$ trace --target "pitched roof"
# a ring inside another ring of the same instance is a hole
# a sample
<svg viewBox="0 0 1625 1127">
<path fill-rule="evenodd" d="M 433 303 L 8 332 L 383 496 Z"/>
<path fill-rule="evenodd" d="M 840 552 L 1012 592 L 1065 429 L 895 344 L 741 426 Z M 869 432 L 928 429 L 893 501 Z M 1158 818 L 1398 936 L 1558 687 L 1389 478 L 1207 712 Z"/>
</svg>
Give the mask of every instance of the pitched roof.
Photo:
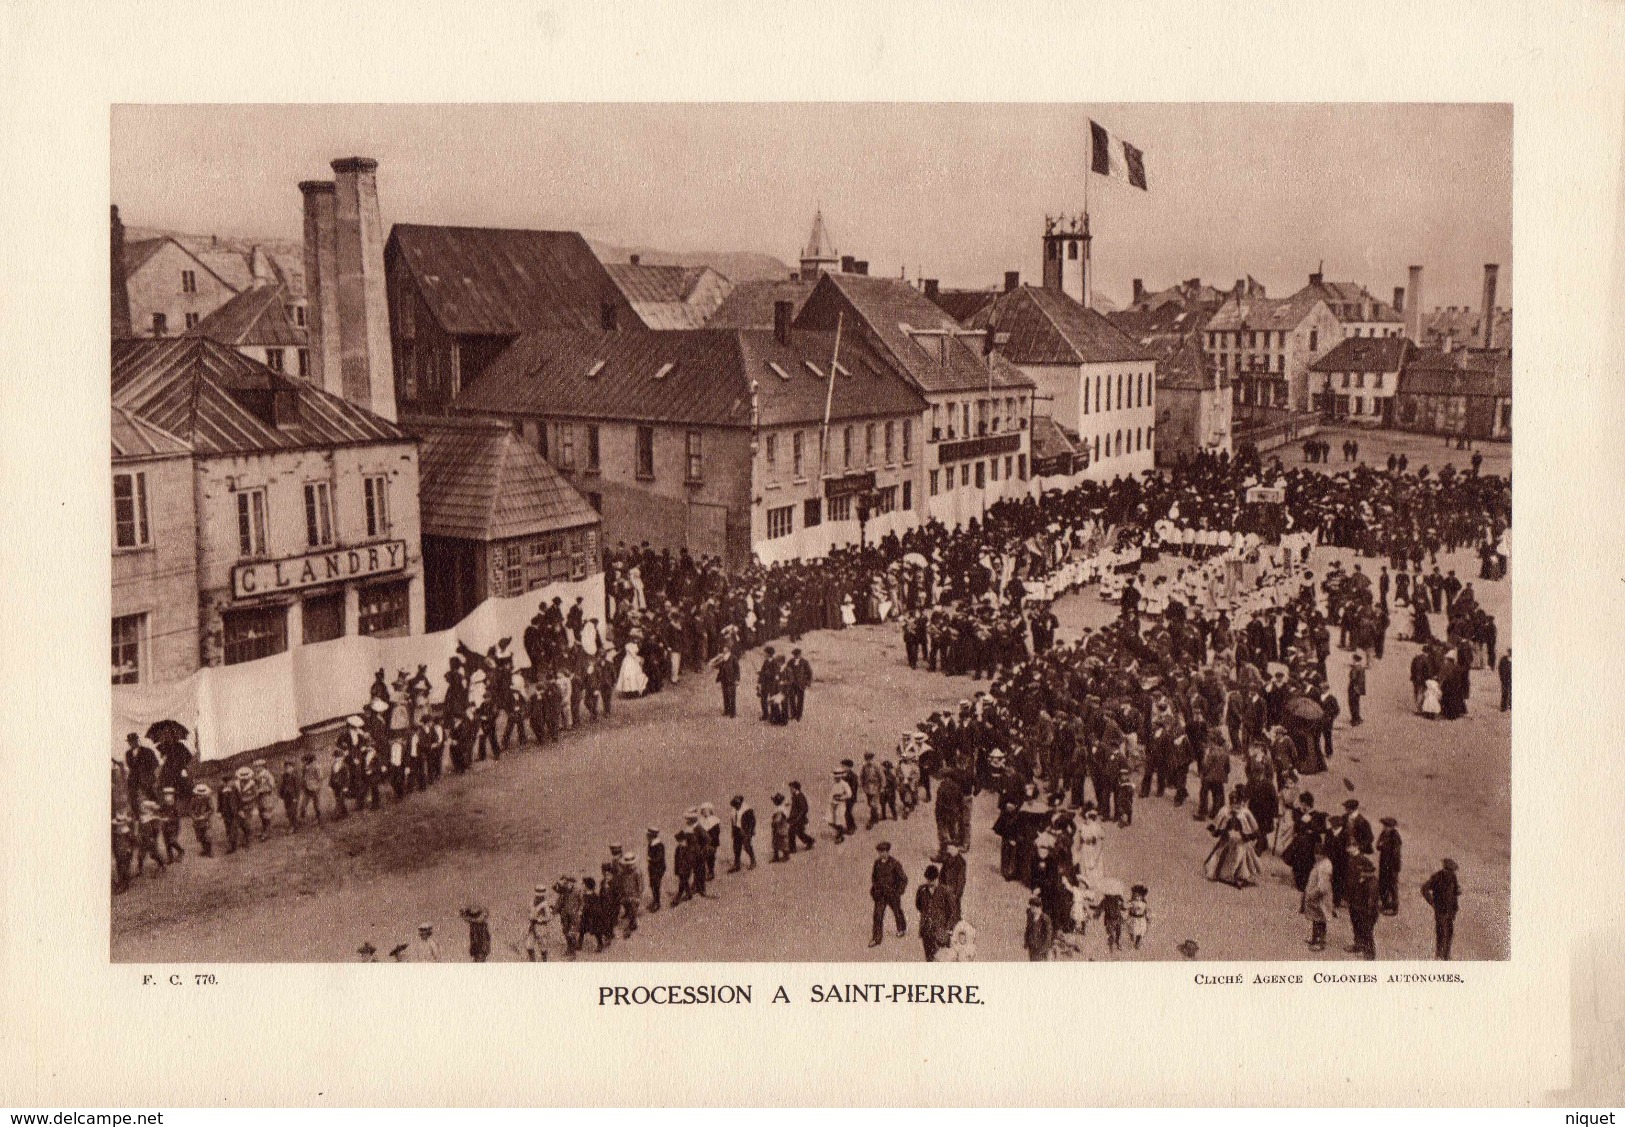
<svg viewBox="0 0 1625 1127">
<path fill-rule="evenodd" d="M 317 447 L 410 441 L 394 424 L 300 379 L 280 374 L 224 345 L 200 336 L 119 340 L 113 343 L 111 382 L 113 403 L 186 443 L 200 455 L 261 453 Z"/>
<path fill-rule="evenodd" d="M 991 372 L 980 353 L 980 343 L 949 335 L 963 327 L 904 280 L 862 275 L 822 275 L 797 318 L 797 327 L 829 331 L 836 329 L 838 312 L 851 311 L 869 331 L 870 343 L 888 356 L 916 387 L 927 393 L 987 390 Z M 1013 368 L 992 368 L 991 381 L 995 389 L 1033 388 L 1033 381 Z M 856 328 L 848 318 L 847 333 Z"/>
<path fill-rule="evenodd" d="M 1471 349 L 1463 349 L 1447 354 L 1432 348 L 1411 348 L 1405 368 L 1400 373 L 1396 394 L 1412 394 L 1511 397 L 1512 370 L 1510 356 L 1502 353 Z"/>
<path fill-rule="evenodd" d="M 403 421 L 403 426 L 422 441 L 419 457 L 419 506 L 422 534 L 482 541 L 492 541 L 600 523 L 599 514 L 544 458 L 505 422 L 465 417 L 418 418 Z"/>
<path fill-rule="evenodd" d="M 1018 364 L 1094 364 L 1151 360 L 1151 354 L 1116 328 L 1106 316 L 1057 291 L 1026 285 L 1001 295 L 971 321 L 974 328 L 991 328 L 1007 342 L 997 346 L 1006 357 Z"/>
<path fill-rule="evenodd" d="M 939 290 L 930 300 L 961 324 L 968 325 L 973 317 L 998 297 L 1000 292 L 993 290 Z"/>
<path fill-rule="evenodd" d="M 1064 429 L 1049 416 L 1043 415 L 1034 415 L 1032 422 L 1030 443 L 1033 460 L 1039 461 L 1065 454 L 1077 454 L 1077 445 Z"/>
<path fill-rule="evenodd" d="M 192 452 L 185 442 L 164 430 L 147 422 L 124 407 L 114 405 L 111 410 L 111 454 L 114 461 L 159 458 L 188 455 Z"/>
<path fill-rule="evenodd" d="M 1157 359 L 1156 376 L 1157 390 L 1177 390 L 1198 391 L 1221 390 L 1229 386 L 1229 376 L 1222 372 L 1214 372 L 1200 343 L 1198 330 L 1181 336 L 1164 335 L 1153 338 L 1149 349 Z"/>
<path fill-rule="evenodd" d="M 442 329 L 453 335 L 516 335 L 523 332 L 554 329 L 599 329 L 603 304 L 616 304 L 622 328 L 640 328 L 643 324 L 581 235 L 573 232 L 395 224 L 386 246 L 386 255 L 399 256 Z"/>
<path fill-rule="evenodd" d="M 760 424 L 765 427 L 822 420 L 835 334 L 792 330 L 788 346 L 779 344 L 771 330 L 703 329 L 616 334 L 538 333 L 521 336 L 454 403 L 455 410 L 506 415 L 523 414 L 745 428 L 751 424 L 751 384 L 756 383 Z M 846 373 L 836 380 L 831 418 L 856 418 L 919 413 L 925 402 L 880 353 L 849 332 L 842 337 L 839 364 Z"/>
<path fill-rule="evenodd" d="M 1324 356 L 1310 366 L 1310 370 L 1322 372 L 1388 372 L 1399 371 L 1410 346 L 1409 340 L 1402 336 L 1386 337 L 1364 337 L 1346 338 Z"/>
<path fill-rule="evenodd" d="M 1402 323 L 1405 319 L 1390 304 L 1383 302 L 1370 293 L 1363 285 L 1351 282 L 1312 281 L 1298 293 L 1311 293 L 1325 301 L 1333 315 L 1341 322 L 1377 322 Z"/>
<path fill-rule="evenodd" d="M 246 282 L 240 284 L 227 275 L 234 273 L 217 260 L 210 261 L 172 236 L 165 235 L 153 238 L 125 243 L 125 263 L 126 277 L 132 277 L 167 245 L 172 245 L 201 266 L 229 289 L 235 292 L 241 289 Z"/>
<path fill-rule="evenodd" d="M 1206 326 L 1207 331 L 1227 331 L 1245 328 L 1251 330 L 1289 331 L 1296 328 L 1323 300 L 1318 293 L 1306 287 L 1288 298 L 1244 297 L 1239 300 L 1227 299 L 1220 306 Z"/>
<path fill-rule="evenodd" d="M 732 286 L 724 276 L 707 266 L 649 265 L 638 263 L 612 263 L 605 266 L 607 272 L 647 326 L 652 329 L 681 329 L 705 327 L 707 321 Z"/>
<path fill-rule="evenodd" d="M 1186 333 L 1203 331 L 1218 308 L 1220 301 L 1216 300 L 1188 303 L 1166 302 L 1151 308 L 1138 308 L 1106 314 L 1107 319 L 1123 334 L 1145 347 L 1151 348 L 1155 338 L 1168 335 L 1183 337 Z"/>
<path fill-rule="evenodd" d="M 1433 313 L 1425 315 L 1424 340 L 1434 344 L 1442 343 L 1447 336 L 1457 344 L 1479 345 L 1482 339 L 1482 315 L 1479 309 L 1464 307 L 1436 308 Z M 1512 345 L 1512 309 L 1497 307 L 1493 332 L 1493 346 L 1500 349 L 1510 349 Z"/>
<path fill-rule="evenodd" d="M 286 313 L 287 294 L 279 283 L 259 283 L 237 294 L 207 316 L 190 331 L 189 335 L 204 336 L 223 344 L 242 346 L 299 347 L 307 344 L 306 331 L 291 324 Z"/>
<path fill-rule="evenodd" d="M 833 259 L 836 255 L 836 251 L 826 229 L 820 208 L 815 211 L 815 215 L 808 242 L 802 253 L 803 259 Z"/>
<path fill-rule="evenodd" d="M 777 301 L 790 301 L 793 305 L 793 315 L 798 314 L 815 287 L 817 280 L 755 280 L 737 283 L 707 321 L 707 328 L 769 329 L 774 326 L 774 306 Z"/>
</svg>

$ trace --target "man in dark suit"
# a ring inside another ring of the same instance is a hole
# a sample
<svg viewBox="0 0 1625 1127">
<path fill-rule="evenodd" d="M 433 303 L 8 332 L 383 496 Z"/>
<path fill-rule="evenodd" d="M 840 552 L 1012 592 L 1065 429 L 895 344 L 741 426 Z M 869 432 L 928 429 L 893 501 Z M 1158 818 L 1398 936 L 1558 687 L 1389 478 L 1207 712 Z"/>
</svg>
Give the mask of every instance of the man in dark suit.
<svg viewBox="0 0 1625 1127">
<path fill-rule="evenodd" d="M 756 816 L 754 810 L 745 801 L 743 795 L 735 795 L 730 804 L 733 810 L 731 825 L 731 837 L 734 861 L 730 872 L 740 872 L 742 856 L 748 857 L 751 870 L 756 867 L 753 841 L 756 830 Z"/>
<path fill-rule="evenodd" d="M 807 690 L 813 679 L 812 668 L 799 647 L 795 648 L 785 664 L 784 673 L 786 701 L 791 719 L 800 722 L 803 717 Z"/>
<path fill-rule="evenodd" d="M 906 934 L 906 921 L 901 900 L 909 880 L 901 865 L 890 853 L 890 843 L 882 841 L 876 845 L 878 856 L 873 866 L 871 880 L 871 896 L 873 903 L 873 923 L 870 947 L 879 946 L 882 940 L 884 917 L 888 909 L 892 912 L 897 926 L 897 934 L 900 938 Z"/>
<path fill-rule="evenodd" d="M 1458 908 L 1460 889 L 1457 873 L 1457 866 L 1454 860 L 1446 858 L 1439 869 L 1422 886 L 1422 897 L 1434 910 L 1436 935 L 1436 959 L 1448 961 L 1451 957 L 1454 923 Z"/>
<path fill-rule="evenodd" d="M 661 908 L 663 879 L 667 869 L 666 847 L 658 829 L 652 827 L 647 830 L 646 858 L 648 882 L 651 895 L 650 912 L 658 912 Z"/>
<path fill-rule="evenodd" d="M 717 681 L 721 688 L 723 700 L 723 716 L 730 718 L 736 718 L 736 701 L 737 687 L 741 677 L 740 664 L 737 655 L 729 648 L 724 650 L 717 660 Z"/>
<path fill-rule="evenodd" d="M 799 781 L 793 781 L 788 784 L 790 788 L 790 819 L 789 824 L 790 834 L 789 851 L 792 855 L 797 852 L 798 844 L 804 845 L 808 851 L 814 847 L 814 839 L 806 832 L 810 819 L 810 805 Z"/>
<path fill-rule="evenodd" d="M 967 860 L 955 843 L 948 843 L 943 848 L 944 856 L 939 868 L 940 886 L 949 899 L 948 928 L 958 923 L 962 915 L 962 901 L 967 879 Z"/>
<path fill-rule="evenodd" d="M 780 688 L 781 659 L 776 657 L 773 646 L 769 645 L 764 648 L 764 658 L 757 677 L 757 688 L 761 709 L 761 719 L 767 722 L 770 718 L 769 700 Z"/>
<path fill-rule="evenodd" d="M 947 946 L 954 923 L 954 897 L 939 879 L 939 868 L 930 864 L 924 871 L 925 880 L 916 893 L 916 908 L 919 915 L 919 931 L 924 951 L 925 961 L 932 963 L 939 948 Z"/>
</svg>

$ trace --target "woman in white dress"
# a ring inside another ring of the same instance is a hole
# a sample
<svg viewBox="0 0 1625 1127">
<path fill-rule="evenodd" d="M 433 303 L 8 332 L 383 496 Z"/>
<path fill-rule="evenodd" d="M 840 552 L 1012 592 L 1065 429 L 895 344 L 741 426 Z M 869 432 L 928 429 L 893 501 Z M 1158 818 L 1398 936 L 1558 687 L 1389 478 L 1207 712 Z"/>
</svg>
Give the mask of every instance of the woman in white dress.
<svg viewBox="0 0 1625 1127">
<path fill-rule="evenodd" d="M 1080 883 L 1086 887 L 1097 888 L 1104 877 L 1103 864 L 1104 832 L 1098 811 L 1091 806 L 1085 812 L 1077 836 L 1077 860 Z"/>
<path fill-rule="evenodd" d="M 627 642 L 616 685 L 616 691 L 629 696 L 639 696 L 646 690 L 648 682 L 639 652 L 639 644 L 635 639 Z"/>
</svg>

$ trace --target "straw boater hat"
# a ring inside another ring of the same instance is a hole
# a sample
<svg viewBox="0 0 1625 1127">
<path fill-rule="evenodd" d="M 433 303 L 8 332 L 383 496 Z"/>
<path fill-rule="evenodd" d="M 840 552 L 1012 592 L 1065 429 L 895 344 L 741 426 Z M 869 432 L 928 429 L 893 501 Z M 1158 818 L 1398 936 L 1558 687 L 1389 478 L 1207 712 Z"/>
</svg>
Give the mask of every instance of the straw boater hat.
<svg viewBox="0 0 1625 1127">
<path fill-rule="evenodd" d="M 349 727 L 359 729 L 364 728 L 364 722 L 359 714 L 347 717 L 346 722 Z"/>
<path fill-rule="evenodd" d="M 235 773 L 237 778 L 241 780 L 252 780 L 253 772 L 251 768 L 247 766 L 240 766 Z"/>
<path fill-rule="evenodd" d="M 199 796 L 208 796 L 210 791 L 207 785 L 200 782 L 195 785 L 192 789 L 193 794 Z"/>
<path fill-rule="evenodd" d="M 433 924 L 426 922 L 419 924 L 417 929 L 419 933 L 424 935 L 431 934 L 433 930 Z"/>
<path fill-rule="evenodd" d="M 460 914 L 462 918 L 470 922 L 479 922 L 484 920 L 486 916 L 485 909 L 475 906 L 469 906 L 462 910 Z"/>
</svg>

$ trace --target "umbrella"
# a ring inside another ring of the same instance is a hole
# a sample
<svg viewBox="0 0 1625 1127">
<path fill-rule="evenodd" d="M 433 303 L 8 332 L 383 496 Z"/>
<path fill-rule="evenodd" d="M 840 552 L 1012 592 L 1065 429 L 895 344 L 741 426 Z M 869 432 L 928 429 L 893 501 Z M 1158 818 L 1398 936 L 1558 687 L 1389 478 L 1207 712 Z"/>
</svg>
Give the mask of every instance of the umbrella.
<svg viewBox="0 0 1625 1127">
<path fill-rule="evenodd" d="M 156 743 L 167 740 L 184 741 L 190 734 L 187 727 L 172 719 L 166 719 L 155 722 L 146 730 L 146 738 Z"/>
<path fill-rule="evenodd" d="M 1288 715 L 1304 721 L 1323 722 L 1325 718 L 1324 709 L 1320 704 L 1307 697 L 1300 696 L 1292 698 L 1285 706 L 1285 710 Z"/>
<path fill-rule="evenodd" d="M 902 562 L 923 568 L 928 566 L 928 562 L 924 556 L 918 552 L 909 552 L 902 557 Z"/>
</svg>

